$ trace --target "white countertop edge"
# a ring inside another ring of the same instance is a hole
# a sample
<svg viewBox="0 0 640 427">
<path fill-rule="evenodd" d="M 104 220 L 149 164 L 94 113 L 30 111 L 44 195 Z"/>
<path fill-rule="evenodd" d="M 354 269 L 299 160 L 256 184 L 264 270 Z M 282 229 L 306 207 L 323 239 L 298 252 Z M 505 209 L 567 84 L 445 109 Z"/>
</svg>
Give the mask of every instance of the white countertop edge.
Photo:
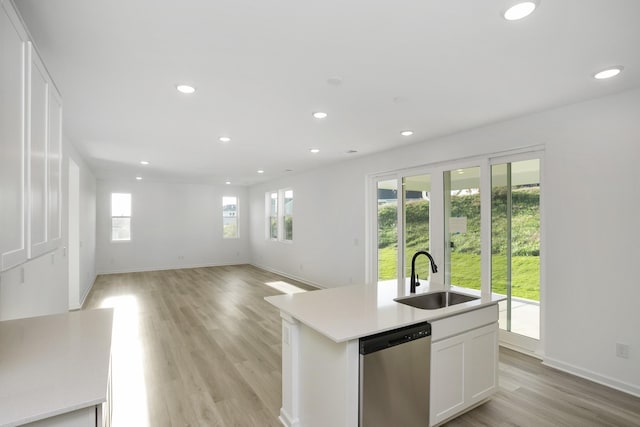
<svg viewBox="0 0 640 427">
<path fill-rule="evenodd" d="M 105 387 L 105 397 L 102 399 L 97 399 L 80 403 L 66 407 L 21 418 L 18 420 L 11 421 L 5 424 L 0 424 L 0 427 L 15 427 L 43 420 L 68 413 L 102 404 L 106 402 L 106 396 L 107 392 Z"/>
</svg>

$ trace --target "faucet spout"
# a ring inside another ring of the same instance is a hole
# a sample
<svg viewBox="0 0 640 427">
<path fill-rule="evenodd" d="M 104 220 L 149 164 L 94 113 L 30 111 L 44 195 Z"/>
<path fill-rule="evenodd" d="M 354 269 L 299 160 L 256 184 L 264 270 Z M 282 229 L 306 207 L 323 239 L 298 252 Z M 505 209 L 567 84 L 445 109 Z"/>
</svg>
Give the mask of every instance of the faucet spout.
<svg viewBox="0 0 640 427">
<path fill-rule="evenodd" d="M 415 272 L 415 268 L 416 258 L 420 255 L 426 255 L 430 262 L 432 272 L 435 273 L 437 272 L 437 266 L 434 261 L 432 256 L 426 251 L 418 251 L 413 255 L 411 265 L 410 293 L 416 293 L 416 287 L 420 285 L 419 279 Z"/>
</svg>

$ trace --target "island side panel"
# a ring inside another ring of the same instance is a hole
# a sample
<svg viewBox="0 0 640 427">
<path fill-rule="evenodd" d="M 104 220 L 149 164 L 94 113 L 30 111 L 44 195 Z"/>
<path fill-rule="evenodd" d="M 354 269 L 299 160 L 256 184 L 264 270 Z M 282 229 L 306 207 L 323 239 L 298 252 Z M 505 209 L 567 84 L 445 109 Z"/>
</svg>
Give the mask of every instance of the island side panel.
<svg viewBox="0 0 640 427">
<path fill-rule="evenodd" d="M 358 423 L 358 386 L 359 364 L 358 339 L 337 343 L 292 318 L 283 313 L 283 406 L 281 410 L 280 420 L 286 426 L 325 427 L 329 425 L 339 427 L 356 427 Z"/>
<path fill-rule="evenodd" d="M 286 313 L 281 311 L 282 325 L 282 405 L 279 418 L 283 425 L 287 427 L 300 427 L 299 410 L 299 349 L 300 345 L 299 340 L 299 332 L 300 324 L 297 320 Z"/>
</svg>

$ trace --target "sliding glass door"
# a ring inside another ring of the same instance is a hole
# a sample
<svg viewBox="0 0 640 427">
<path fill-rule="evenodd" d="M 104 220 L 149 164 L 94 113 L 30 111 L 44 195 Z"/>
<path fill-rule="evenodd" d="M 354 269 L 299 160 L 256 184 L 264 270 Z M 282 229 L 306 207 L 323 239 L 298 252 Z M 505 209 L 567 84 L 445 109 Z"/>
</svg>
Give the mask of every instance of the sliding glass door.
<svg viewBox="0 0 640 427">
<path fill-rule="evenodd" d="M 468 167 L 452 170 L 448 170 L 443 173 L 444 185 L 444 215 L 445 241 L 444 245 L 445 253 L 445 283 L 468 288 L 481 289 L 481 236 L 480 167 Z"/>
<path fill-rule="evenodd" d="M 392 280 L 396 280 L 398 276 L 398 229 L 397 225 L 398 211 L 398 180 L 395 178 L 383 178 L 376 181 L 377 207 L 377 271 L 377 282 Z"/>
<path fill-rule="evenodd" d="M 522 160 L 491 165 L 491 232 L 491 282 L 492 292 L 505 295 L 508 299 L 500 304 L 500 326 L 503 330 L 536 340 L 540 339 L 540 159 Z"/>
<path fill-rule="evenodd" d="M 403 221 L 404 277 L 405 281 L 409 280 L 411 273 L 411 263 L 413 255 L 418 251 L 424 250 L 430 252 L 430 240 L 431 176 L 428 174 L 423 174 L 403 177 L 402 182 L 402 193 L 403 197 L 402 202 Z M 424 257 L 421 261 L 416 263 L 416 274 L 423 280 L 428 280 L 430 273 L 430 268 Z"/>
</svg>

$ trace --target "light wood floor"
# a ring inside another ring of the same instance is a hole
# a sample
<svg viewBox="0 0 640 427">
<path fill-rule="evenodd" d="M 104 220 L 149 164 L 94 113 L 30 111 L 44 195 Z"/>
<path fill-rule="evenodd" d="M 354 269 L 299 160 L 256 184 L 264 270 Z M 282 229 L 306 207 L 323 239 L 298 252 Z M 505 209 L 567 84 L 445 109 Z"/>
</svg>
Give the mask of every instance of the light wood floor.
<svg viewBox="0 0 640 427">
<path fill-rule="evenodd" d="M 250 266 L 231 266 L 98 276 L 84 308 L 115 307 L 113 350 L 113 427 L 178 426 L 280 426 L 277 419 L 281 401 L 281 376 L 280 319 L 277 310 L 262 299 L 266 296 L 280 294 L 272 287 L 285 282 L 307 290 L 313 288 Z M 500 390 L 492 400 L 469 413 L 450 422 L 449 426 L 640 426 L 640 399 L 542 366 L 539 361 L 502 348 L 500 354 Z"/>
</svg>

